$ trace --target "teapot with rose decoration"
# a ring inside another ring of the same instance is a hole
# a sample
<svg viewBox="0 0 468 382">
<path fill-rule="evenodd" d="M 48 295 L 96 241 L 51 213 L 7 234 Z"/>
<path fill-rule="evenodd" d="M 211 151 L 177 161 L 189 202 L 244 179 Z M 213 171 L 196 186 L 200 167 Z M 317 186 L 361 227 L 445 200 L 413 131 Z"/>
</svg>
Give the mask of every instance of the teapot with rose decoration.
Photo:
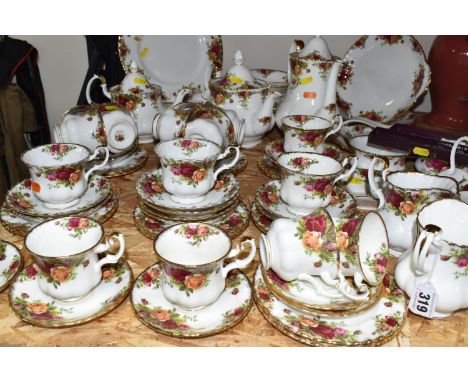
<svg viewBox="0 0 468 382">
<path fill-rule="evenodd" d="M 273 110 L 275 101 L 281 94 L 274 92 L 269 94 L 269 87 L 267 83 L 263 81 L 254 79 L 249 69 L 244 66 L 244 57 L 239 49 L 234 56 L 235 65 L 222 78 L 210 80 L 208 84 L 212 101 L 215 105 L 222 108 L 227 111 L 234 111 L 239 120 L 244 120 L 244 133 L 241 147 L 250 148 L 254 147 L 260 143 L 263 135 L 269 131 L 274 126 L 274 114 Z"/>
<path fill-rule="evenodd" d="M 138 130 L 138 139 L 139 143 L 150 143 L 153 141 L 152 136 L 152 125 L 155 115 L 160 112 L 164 111 L 162 99 L 162 91 L 159 86 L 151 83 L 143 74 L 139 72 L 136 63 L 132 61 L 128 73 L 124 78 L 121 84 L 114 86 L 108 90 L 104 77 L 95 75 L 89 80 L 86 90 L 86 95 L 88 103 L 92 103 L 90 92 L 91 84 L 98 78 L 101 82 L 101 88 L 105 96 L 116 103 L 130 111 L 136 121 Z"/>
<path fill-rule="evenodd" d="M 336 59 L 331 53 L 324 39 L 319 36 L 317 36 L 301 49 L 298 49 L 297 43 L 292 45 L 290 50 L 288 70 L 288 79 L 289 85 L 285 96 L 278 108 L 276 112 L 276 123 L 279 128 L 282 124 L 281 119 L 290 115 L 314 115 L 325 119 L 332 120 L 336 115 L 336 87 L 343 61 Z"/>
</svg>

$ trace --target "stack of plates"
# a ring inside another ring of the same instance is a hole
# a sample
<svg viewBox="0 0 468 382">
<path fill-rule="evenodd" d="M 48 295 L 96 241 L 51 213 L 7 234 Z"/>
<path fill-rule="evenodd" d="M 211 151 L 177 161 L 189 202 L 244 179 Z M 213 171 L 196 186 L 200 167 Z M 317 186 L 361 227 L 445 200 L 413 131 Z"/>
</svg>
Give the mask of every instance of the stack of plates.
<svg viewBox="0 0 468 382">
<path fill-rule="evenodd" d="M 114 214 L 118 207 L 118 200 L 112 189 L 110 181 L 100 175 L 94 174 L 89 179 L 87 189 L 80 199 L 78 203 L 68 208 L 56 209 L 49 208 L 40 200 L 35 196 L 31 189 L 31 180 L 27 179 L 19 183 L 9 190 L 4 203 L 0 210 L 0 220 L 5 229 L 14 234 L 22 236 L 26 236 L 29 231 L 37 225 L 47 220 L 59 217 L 73 215 L 89 217 L 101 223 L 105 222 Z"/>
<path fill-rule="evenodd" d="M 161 174 L 161 169 L 155 169 L 140 176 L 137 182 L 136 187 L 138 198 L 138 203 L 134 211 L 134 219 L 137 229 L 147 237 L 154 239 L 165 229 L 180 222 L 201 221 L 214 225 L 222 229 L 232 238 L 241 234 L 249 224 L 249 209 L 240 199 L 240 185 L 234 174 L 227 174 L 220 177 L 213 188 L 206 196 L 203 201 L 193 205 L 175 202 L 163 188 Z"/>
<path fill-rule="evenodd" d="M 138 145 L 135 145 L 133 149 L 127 153 L 121 155 L 115 156 L 111 156 L 108 162 L 105 166 L 98 170 L 96 170 L 96 173 L 107 177 L 114 177 L 123 176 L 135 172 L 144 167 L 148 159 L 148 154 L 145 149 Z M 97 163 L 90 162 L 90 167 Z"/>
</svg>

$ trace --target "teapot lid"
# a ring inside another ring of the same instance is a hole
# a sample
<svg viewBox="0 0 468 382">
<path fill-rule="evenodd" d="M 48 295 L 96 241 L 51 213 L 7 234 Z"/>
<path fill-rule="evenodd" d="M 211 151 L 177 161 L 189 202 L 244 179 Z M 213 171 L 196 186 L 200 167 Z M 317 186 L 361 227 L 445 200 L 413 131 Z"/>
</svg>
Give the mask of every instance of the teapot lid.
<svg viewBox="0 0 468 382">
<path fill-rule="evenodd" d="M 129 71 L 122 81 L 121 86 L 120 84 L 121 89 L 124 93 L 131 91 L 129 90 L 137 88 L 143 91 L 147 91 L 151 89 L 151 90 L 155 88 L 155 85 L 152 85 L 144 74 L 138 71 L 137 64 L 133 60 L 129 67 Z"/>
<path fill-rule="evenodd" d="M 300 51 L 299 56 L 300 57 L 310 58 L 314 59 L 323 60 L 331 60 L 332 56 L 328 46 L 325 40 L 321 37 L 317 35 L 317 36 L 310 40 L 304 48 Z"/>
<path fill-rule="evenodd" d="M 246 83 L 254 83 L 254 79 L 249 69 L 242 64 L 245 62 L 242 52 L 238 49 L 234 56 L 235 65 L 232 66 L 225 75 L 220 83 L 228 84 L 230 88 L 240 88 L 244 87 Z"/>
</svg>

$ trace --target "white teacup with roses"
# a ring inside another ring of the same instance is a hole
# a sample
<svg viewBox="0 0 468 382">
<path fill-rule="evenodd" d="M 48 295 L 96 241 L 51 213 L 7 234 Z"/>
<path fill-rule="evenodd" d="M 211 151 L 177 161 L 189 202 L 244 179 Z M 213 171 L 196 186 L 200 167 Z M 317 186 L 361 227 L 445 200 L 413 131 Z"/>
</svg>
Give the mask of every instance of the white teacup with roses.
<svg viewBox="0 0 468 382">
<path fill-rule="evenodd" d="M 123 235 L 118 233 L 112 233 L 105 244 L 101 242 L 104 236 L 104 228 L 95 220 L 84 217 L 72 216 L 49 220 L 33 228 L 25 238 L 25 245 L 27 249 L 33 256 L 39 272 L 38 284 L 42 292 L 57 300 L 66 301 L 73 301 L 83 298 L 100 283 L 103 277 L 103 273 L 101 269 L 104 265 L 117 263 L 125 251 L 125 241 Z M 120 247 L 115 255 L 108 254 L 99 261 L 98 255 L 108 250 L 118 242 Z"/>
<path fill-rule="evenodd" d="M 87 188 L 89 176 L 95 171 L 106 165 L 109 158 L 109 152 L 107 148 L 103 147 L 98 147 L 92 155 L 86 147 L 80 145 L 79 144 L 48 144 L 25 151 L 21 156 L 21 160 L 28 166 L 31 178 L 31 188 L 35 196 L 39 199 L 44 202 L 47 207 L 55 209 L 60 209 L 69 207 L 79 202 L 79 198 L 83 195 Z M 100 150 L 105 151 L 105 159 L 99 164 L 94 166 L 85 173 L 85 168 L 88 161 L 95 159 L 98 155 Z"/>
<path fill-rule="evenodd" d="M 162 173 L 162 181 L 165 190 L 171 194 L 171 198 L 178 203 L 187 204 L 199 203 L 213 187 L 218 176 L 221 172 L 232 167 L 237 163 L 240 153 L 239 148 L 235 146 L 229 146 L 223 153 L 220 146 L 207 140 L 190 138 L 182 138 L 159 143 L 155 147 L 155 151 L 159 158 L 161 163 Z M 214 169 L 217 160 L 224 158 L 228 154 L 230 150 L 235 150 L 235 155 L 232 161 L 219 167 L 215 172 Z"/>
<path fill-rule="evenodd" d="M 237 268 L 244 268 L 250 264 L 256 253 L 255 239 L 248 239 L 242 242 L 240 246 L 233 249 L 231 240 L 224 231 L 214 226 L 203 223 L 184 223 L 169 228 L 162 232 L 155 241 L 154 245 L 157 256 L 162 260 L 162 290 L 166 299 L 173 304 L 183 309 L 190 310 L 200 309 L 214 303 L 225 289 L 225 279 L 230 271 Z M 244 258 L 235 260 L 224 266 L 224 259 L 237 257 L 246 244 L 250 244 L 250 253 Z"/>
<path fill-rule="evenodd" d="M 324 155 L 304 152 L 294 152 L 290 153 L 284 153 L 279 156 L 277 160 L 281 170 L 281 182 L 280 197 L 286 204 L 288 209 L 293 215 L 304 216 L 311 213 L 319 208 L 328 206 L 332 196 L 333 185 L 338 181 L 342 179 L 347 179 L 355 170 L 357 163 L 356 157 L 351 159 L 352 165 L 346 172 L 345 167 L 350 160 L 347 158 L 341 163 L 334 159 Z"/>
</svg>

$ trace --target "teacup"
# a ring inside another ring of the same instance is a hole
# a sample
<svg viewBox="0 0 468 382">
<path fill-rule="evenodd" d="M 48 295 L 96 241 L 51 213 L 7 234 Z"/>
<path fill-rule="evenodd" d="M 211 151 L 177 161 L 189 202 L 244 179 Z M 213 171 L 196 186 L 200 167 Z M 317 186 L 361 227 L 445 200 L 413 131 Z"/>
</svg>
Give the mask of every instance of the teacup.
<svg viewBox="0 0 468 382">
<path fill-rule="evenodd" d="M 112 154 L 116 155 L 123 154 L 131 150 L 135 145 L 137 138 L 137 126 L 135 121 L 129 111 L 117 104 L 92 104 L 90 105 L 80 105 L 72 108 L 64 113 L 58 125 L 54 126 L 54 134 L 56 142 L 65 143 L 73 143 L 80 144 L 86 147 L 91 151 L 95 150 L 99 146 L 106 146 Z"/>
<path fill-rule="evenodd" d="M 255 239 L 244 240 L 241 245 L 233 249 L 231 240 L 220 228 L 204 223 L 185 223 L 170 227 L 161 233 L 155 241 L 154 246 L 157 255 L 162 263 L 162 290 L 166 299 L 173 304 L 187 310 L 196 310 L 207 306 L 216 301 L 225 288 L 225 280 L 230 271 L 237 268 L 245 268 L 254 258 L 256 251 Z M 225 259 L 237 257 L 247 242 L 250 246 L 250 254 L 243 259 L 237 259 L 224 266 Z"/>
<path fill-rule="evenodd" d="M 280 277 L 286 281 L 300 280 L 309 283 L 318 295 L 335 299 L 339 298 L 344 295 L 352 300 L 365 300 L 368 296 L 368 290 L 363 294 L 350 293 L 350 286 L 339 272 L 339 252 L 337 246 L 337 236 L 333 221 L 326 209 L 319 209 L 309 215 L 298 219 L 279 218 L 273 221 L 266 235 L 262 234 L 260 241 L 260 256 L 262 264 L 265 270 L 271 269 Z M 316 278 L 320 278 L 325 284 L 336 289 L 336 292 L 326 292 Z"/>
<path fill-rule="evenodd" d="M 371 163 L 368 176 L 371 190 L 379 199 L 378 212 L 382 217 L 387 227 L 392 254 L 396 255 L 400 252 L 404 252 L 412 246 L 416 238 L 416 217 L 419 211 L 426 205 L 436 200 L 447 198 L 457 198 L 459 193 L 458 183 L 452 178 L 448 177 L 428 175 L 416 172 L 402 171 L 389 172 L 389 168 L 383 171 L 381 180 L 383 187 L 377 186 L 374 174 L 374 169 L 377 163 L 382 164 L 382 158 L 374 158 Z"/>
<path fill-rule="evenodd" d="M 107 240 L 106 244 L 101 243 L 104 236 L 104 228 L 95 220 L 84 217 L 63 217 L 44 222 L 33 228 L 25 238 L 25 246 L 34 258 L 39 270 L 38 284 L 42 292 L 57 300 L 72 301 L 83 298 L 95 287 L 99 284 L 102 278 L 101 266 L 117 263 L 125 251 L 125 241 L 123 235 L 118 233 L 112 233 Z M 117 240 L 119 244 L 118 252 L 114 255 L 108 254 L 99 261 L 98 255 L 108 250 L 114 245 Z"/>
<path fill-rule="evenodd" d="M 353 158 L 351 168 L 345 172 L 345 167 L 350 159 L 347 158 L 341 163 L 334 159 L 320 154 L 300 152 L 284 153 L 278 157 L 277 162 L 280 166 L 281 174 L 281 183 L 280 198 L 286 203 L 288 211 L 294 214 L 300 216 L 306 215 L 321 207 L 326 207 L 330 203 L 333 186 L 336 182 L 342 179 L 347 179 L 355 170 L 357 163 L 356 158 Z"/>
<path fill-rule="evenodd" d="M 361 216 L 341 219 L 339 218 L 333 218 L 336 231 L 336 243 L 339 251 L 340 267 L 340 272 L 345 276 L 353 276 L 355 285 L 364 291 L 362 281 L 366 281 L 370 285 L 378 285 L 386 274 L 389 256 L 388 248 L 389 242 L 385 223 L 378 213 L 374 212 L 368 212 L 365 216 Z"/>
<path fill-rule="evenodd" d="M 75 144 L 47 144 L 25 151 L 21 156 L 21 160 L 28 166 L 31 178 L 31 188 L 35 196 L 39 199 L 44 202 L 47 207 L 57 209 L 65 208 L 73 205 L 79 202 L 79 199 L 87 189 L 89 176 L 95 171 L 105 166 L 109 158 L 109 152 L 107 148 L 103 147 L 98 147 L 92 155 L 86 147 Z M 85 172 L 86 163 L 96 158 L 101 150 L 105 152 L 105 159 L 99 164 L 94 166 Z"/>
<path fill-rule="evenodd" d="M 435 290 L 437 295 L 433 317 L 445 317 L 460 309 L 468 308 L 468 236 L 465 231 L 468 224 L 468 204 L 455 199 L 444 199 L 425 206 L 418 214 L 417 223 L 419 234 L 413 249 L 408 250 L 399 260 L 395 272 L 395 277 L 398 284 L 410 297 L 418 285 L 430 283 Z M 420 311 L 426 309 L 421 306 Z"/>
<path fill-rule="evenodd" d="M 239 148 L 234 146 L 229 146 L 222 154 L 220 146 L 210 141 L 199 139 L 190 139 L 177 139 L 158 143 L 155 147 L 155 151 L 160 160 L 162 169 L 162 180 L 165 190 L 171 194 L 171 198 L 175 201 L 184 204 L 191 204 L 198 203 L 204 199 L 208 191 L 212 189 L 219 174 L 223 171 L 232 167 L 237 163 L 240 153 Z M 217 160 L 224 158 L 232 149 L 236 153 L 232 161 L 219 167 L 215 172 L 214 169 Z"/>
<path fill-rule="evenodd" d="M 323 153 L 325 148 L 324 145 L 327 138 L 331 135 L 338 132 L 341 128 L 343 122 L 341 116 L 339 117 L 339 121 L 334 128 L 334 122 L 320 117 L 308 115 L 292 115 L 282 118 L 282 129 L 284 132 L 284 148 L 285 152 L 311 152 L 321 154 Z"/>
<path fill-rule="evenodd" d="M 348 191 L 354 196 L 370 196 L 377 197 L 370 188 L 368 180 L 368 170 L 373 158 L 381 158 L 388 164 L 387 166 L 390 171 L 402 171 L 406 169 L 406 156 L 408 153 L 402 151 L 375 147 L 368 144 L 368 135 L 361 135 L 349 139 L 349 144 L 351 149 L 358 159 L 357 170 L 348 181 L 346 187 Z M 376 164 L 375 170 L 379 172 L 383 171 L 385 167 L 384 162 L 380 162 Z M 379 178 L 376 183 L 380 182 Z"/>
</svg>

